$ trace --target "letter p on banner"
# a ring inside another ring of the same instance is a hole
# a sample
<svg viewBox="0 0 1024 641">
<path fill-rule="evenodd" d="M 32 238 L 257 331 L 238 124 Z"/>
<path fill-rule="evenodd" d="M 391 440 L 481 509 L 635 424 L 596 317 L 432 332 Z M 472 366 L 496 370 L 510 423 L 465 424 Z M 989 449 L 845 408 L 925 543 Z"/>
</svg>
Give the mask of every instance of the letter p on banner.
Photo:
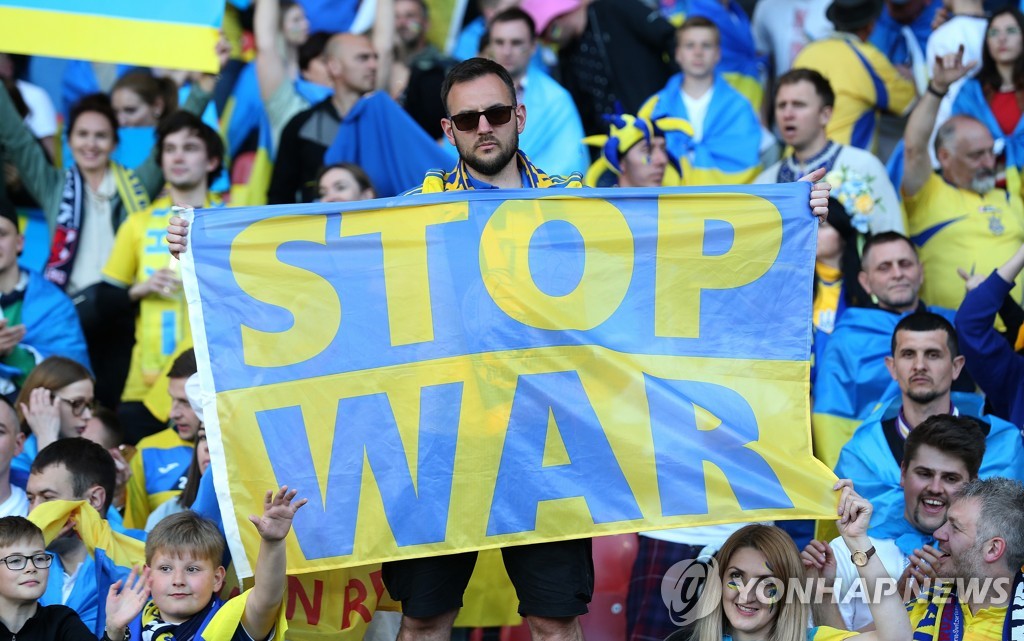
<svg viewBox="0 0 1024 641">
<path fill-rule="evenodd" d="M 809 185 L 796 184 L 734 188 L 622 190 L 478 190 L 349 203 L 196 211 L 182 268 L 203 392 L 215 484 L 238 573 L 248 576 L 260 539 L 244 516 L 261 513 L 263 492 L 284 483 L 309 500 L 286 540 L 289 574 L 325 573 L 324 594 L 344 595 L 348 582 L 334 583 L 329 572 L 392 560 L 663 528 L 745 521 L 834 517 L 833 474 L 811 456 L 808 417 L 811 293 L 817 225 L 808 212 Z M 368 590 L 347 592 L 351 612 L 373 599 Z M 316 595 L 315 584 L 305 583 L 307 601 Z M 314 607 L 296 596 L 299 611 Z"/>
</svg>

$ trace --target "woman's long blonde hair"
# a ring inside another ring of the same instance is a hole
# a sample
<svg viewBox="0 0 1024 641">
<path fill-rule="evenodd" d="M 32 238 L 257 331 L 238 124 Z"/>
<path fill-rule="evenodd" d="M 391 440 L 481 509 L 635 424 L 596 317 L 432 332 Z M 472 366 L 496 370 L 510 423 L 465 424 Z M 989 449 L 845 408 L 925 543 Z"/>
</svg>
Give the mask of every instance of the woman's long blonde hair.
<svg viewBox="0 0 1024 641">
<path fill-rule="evenodd" d="M 791 579 L 803 581 L 804 572 L 797 548 L 786 532 L 774 526 L 752 524 L 744 527 L 730 536 L 715 557 L 719 581 L 708 581 L 700 598 L 702 605 L 711 612 L 696 621 L 689 636 L 691 641 L 722 641 L 724 635 L 730 633 L 729 623 L 724 614 L 722 603 L 722 587 L 729 564 L 734 553 L 743 548 L 751 548 L 760 552 L 764 555 L 776 578 L 781 581 L 780 596 L 772 626 L 766 641 L 806 641 L 810 606 L 792 598 L 792 590 L 787 589 Z"/>
</svg>

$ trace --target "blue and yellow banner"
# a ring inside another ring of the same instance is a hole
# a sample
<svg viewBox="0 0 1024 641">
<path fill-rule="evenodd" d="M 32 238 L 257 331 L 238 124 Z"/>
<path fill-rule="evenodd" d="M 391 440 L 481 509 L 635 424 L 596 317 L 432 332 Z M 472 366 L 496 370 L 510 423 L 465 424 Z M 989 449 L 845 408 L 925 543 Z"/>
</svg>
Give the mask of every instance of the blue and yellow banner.
<svg viewBox="0 0 1024 641">
<path fill-rule="evenodd" d="M 297 516 L 288 543 L 289 573 L 305 573 L 418 556 L 671 527 L 755 520 L 835 517 L 834 475 L 811 456 L 808 402 L 812 280 L 817 225 L 809 213 L 807 184 L 710 189 L 494 190 L 399 197 L 362 203 L 297 205 L 196 211 L 183 268 L 202 382 L 214 475 L 229 540 L 241 540 L 245 550 L 232 550 L 241 576 L 259 541 L 245 518 L 259 512 L 265 488 L 287 483 L 310 502 Z"/>
<path fill-rule="evenodd" d="M 171 2 L 140 2 L 136 0 L 0 0 L 0 41 L 5 52 L 175 69 L 189 69 L 215 73 L 220 70 L 215 51 L 225 6 L 224 0 L 175 0 Z"/>
</svg>

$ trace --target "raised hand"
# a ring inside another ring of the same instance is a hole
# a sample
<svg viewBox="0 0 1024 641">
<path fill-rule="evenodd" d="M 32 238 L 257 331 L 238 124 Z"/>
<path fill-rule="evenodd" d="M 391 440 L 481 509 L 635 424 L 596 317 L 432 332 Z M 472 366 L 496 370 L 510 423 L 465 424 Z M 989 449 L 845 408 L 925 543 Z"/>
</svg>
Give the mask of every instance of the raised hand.
<svg viewBox="0 0 1024 641">
<path fill-rule="evenodd" d="M 124 631 L 131 622 L 142 610 L 150 596 L 149 579 L 151 570 L 147 567 L 140 572 L 134 566 L 126 580 L 114 583 L 109 589 L 106 601 L 106 623 L 108 634 L 113 641 L 119 641 L 124 638 Z M 119 630 L 121 636 L 116 636 Z"/>
<path fill-rule="evenodd" d="M 308 502 L 306 498 L 293 502 L 298 490 L 289 490 L 287 486 L 282 486 L 277 492 L 267 491 L 264 502 L 264 512 L 262 518 L 250 514 L 249 519 L 256 527 L 260 535 L 265 541 L 272 542 L 283 540 L 289 532 L 295 513 Z"/>
<path fill-rule="evenodd" d="M 959 267 L 957 269 L 958 274 L 965 282 L 965 287 L 968 292 L 972 291 L 987 279 L 987 275 L 981 274 L 975 274 L 973 269 L 969 272 L 963 268 Z"/>
<path fill-rule="evenodd" d="M 967 65 L 963 63 L 964 47 L 962 43 L 956 53 L 948 54 L 941 56 L 936 56 L 934 63 L 931 83 L 935 90 L 944 95 L 953 83 L 964 77 L 976 66 L 977 62 L 973 61 Z"/>
<path fill-rule="evenodd" d="M 59 438 L 61 425 L 60 408 L 61 400 L 55 396 L 51 390 L 41 387 L 37 387 L 31 391 L 27 403 L 20 403 L 20 408 L 22 415 L 36 438 L 40 450 Z"/>
<path fill-rule="evenodd" d="M 841 491 L 837 512 L 840 518 L 837 524 L 840 533 L 846 538 L 866 537 L 870 522 L 870 518 L 873 511 L 873 505 L 854 491 L 852 480 L 842 479 L 835 484 L 834 489 Z"/>
<path fill-rule="evenodd" d="M 819 182 L 826 175 L 826 169 L 821 167 L 800 178 L 798 182 L 807 182 L 812 183 L 812 189 L 809 203 L 812 213 L 820 222 L 824 222 L 827 218 L 828 212 L 828 202 L 831 186 L 828 182 Z"/>
<path fill-rule="evenodd" d="M 809 578 L 816 578 L 835 579 L 837 572 L 837 563 L 833 551 L 828 543 L 820 540 L 811 540 L 801 553 L 801 560 Z"/>
</svg>

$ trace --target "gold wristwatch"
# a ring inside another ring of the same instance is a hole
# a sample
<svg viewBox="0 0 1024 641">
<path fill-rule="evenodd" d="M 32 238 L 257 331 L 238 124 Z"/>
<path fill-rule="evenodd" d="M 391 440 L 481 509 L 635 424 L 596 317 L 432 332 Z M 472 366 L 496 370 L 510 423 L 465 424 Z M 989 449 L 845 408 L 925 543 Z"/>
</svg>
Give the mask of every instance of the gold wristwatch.
<svg viewBox="0 0 1024 641">
<path fill-rule="evenodd" d="M 854 565 L 858 567 L 862 567 L 866 566 L 870 558 L 875 554 L 876 550 L 874 546 L 873 546 L 865 552 L 858 550 L 851 553 L 851 560 Z"/>
</svg>

